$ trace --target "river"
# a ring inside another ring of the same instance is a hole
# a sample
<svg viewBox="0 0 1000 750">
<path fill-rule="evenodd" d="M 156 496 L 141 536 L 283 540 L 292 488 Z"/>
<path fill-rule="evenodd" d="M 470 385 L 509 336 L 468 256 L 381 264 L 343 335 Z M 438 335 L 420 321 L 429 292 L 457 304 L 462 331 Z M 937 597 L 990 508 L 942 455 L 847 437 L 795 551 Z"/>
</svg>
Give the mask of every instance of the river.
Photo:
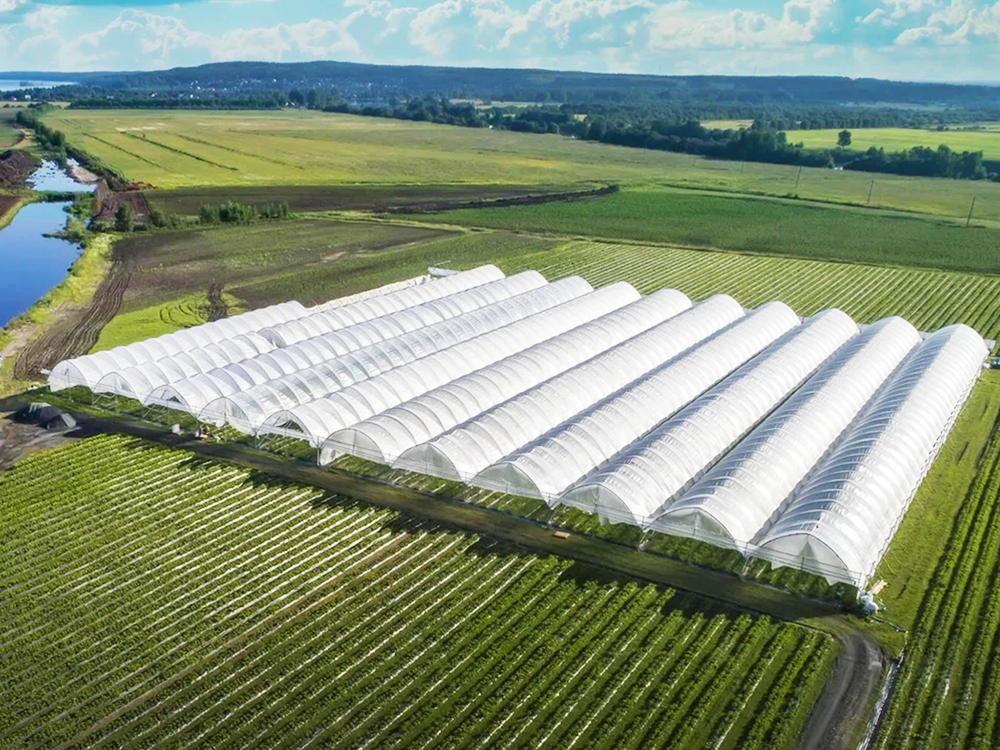
<svg viewBox="0 0 1000 750">
<path fill-rule="evenodd" d="M 66 277 L 69 267 L 79 255 L 80 248 L 71 242 L 42 236 L 47 233 L 59 232 L 65 225 L 67 202 L 54 203 L 33 203 L 23 206 L 8 225 L 0 230 L 0 328 L 25 311 Z M 94 190 L 93 186 L 77 183 L 52 162 L 47 162 L 29 178 L 35 189 L 80 192 Z"/>
</svg>

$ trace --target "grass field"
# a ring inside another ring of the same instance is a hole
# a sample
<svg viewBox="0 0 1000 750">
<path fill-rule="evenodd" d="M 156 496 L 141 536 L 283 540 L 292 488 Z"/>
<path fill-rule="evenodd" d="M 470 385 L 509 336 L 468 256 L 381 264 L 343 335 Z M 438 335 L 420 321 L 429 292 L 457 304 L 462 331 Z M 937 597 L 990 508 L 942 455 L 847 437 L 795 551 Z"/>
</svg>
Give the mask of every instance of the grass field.
<svg viewBox="0 0 1000 750">
<path fill-rule="evenodd" d="M 912 128 L 859 128 L 850 130 L 852 136 L 851 150 L 866 150 L 871 147 L 883 148 L 888 152 L 907 150 L 919 146 L 937 149 L 939 145 L 946 145 L 954 151 L 983 151 L 985 159 L 1000 159 L 1000 131 L 993 130 L 973 131 L 941 131 Z M 788 131 L 789 142 L 801 142 L 808 148 L 833 148 L 837 146 L 838 134 L 841 129 L 797 130 Z"/>
<path fill-rule="evenodd" d="M 0 705 L 0 737 L 8 745 L 289 747 L 398 747 L 791 748 L 831 667 L 832 641 L 825 635 L 736 611 L 693 595 L 620 580 L 553 557 L 543 557 L 263 475 L 122 437 L 103 436 L 30 457 L 1 476 L 0 579 L 8 658 L 0 662 L 5 698 Z"/>
<path fill-rule="evenodd" d="M 965 227 L 963 223 L 868 210 L 674 190 L 626 189 L 612 195 L 575 201 L 523 206 L 447 211 L 425 217 L 425 221 L 522 231 L 671 243 L 681 245 L 887 265 L 902 265 L 1000 273 L 1000 227 Z"/>
<path fill-rule="evenodd" d="M 708 120 L 701 123 L 705 128 L 726 130 L 731 129 L 750 128 L 753 123 L 753 119 L 744 119 L 740 120 L 730 119 L 728 120 Z"/>
<path fill-rule="evenodd" d="M 14 108 L 6 108 L 0 107 L 0 151 L 10 148 L 18 143 L 20 139 L 19 132 L 14 124 L 14 120 L 17 110 Z"/>
<path fill-rule="evenodd" d="M 380 184 L 500 184 L 569 185 L 580 182 L 680 186 L 784 196 L 792 193 L 808 199 L 864 204 L 868 197 L 873 175 L 820 169 L 799 170 L 794 167 L 709 160 L 693 156 L 603 145 L 554 136 L 524 134 L 314 112 L 178 112 L 58 110 L 45 118 L 52 126 L 65 131 L 71 143 L 134 180 L 148 181 L 160 188 L 178 188 L 247 185 Z M 871 203 L 907 210 L 965 217 L 973 196 L 978 196 L 977 216 L 1000 220 L 1000 185 L 878 175 Z"/>
</svg>

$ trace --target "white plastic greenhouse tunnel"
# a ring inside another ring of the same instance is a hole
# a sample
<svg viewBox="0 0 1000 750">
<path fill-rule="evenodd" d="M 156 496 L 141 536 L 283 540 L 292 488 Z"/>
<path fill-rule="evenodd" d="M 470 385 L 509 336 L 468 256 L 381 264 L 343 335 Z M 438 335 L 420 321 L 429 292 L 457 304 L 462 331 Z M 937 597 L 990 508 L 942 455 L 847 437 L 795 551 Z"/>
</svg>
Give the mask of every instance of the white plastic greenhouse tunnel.
<svg viewBox="0 0 1000 750">
<path fill-rule="evenodd" d="M 633 527 L 640 538 L 679 537 L 708 543 L 778 567 L 790 567 L 863 589 L 871 577 L 978 377 L 988 349 L 981 336 L 962 324 L 923 334 L 896 316 L 860 326 L 842 311 L 830 308 L 803 319 L 778 300 L 748 310 L 724 294 L 693 302 L 677 289 L 644 295 L 623 281 L 596 288 L 578 276 L 551 281 L 531 270 L 507 276 L 493 265 L 456 272 L 435 271 L 309 307 L 291 301 L 58 363 L 48 375 L 52 391 L 81 386 L 104 398 L 233 428 L 228 438 L 258 442 L 287 438 L 313 452 L 320 466 L 351 455 L 386 466 L 386 471 L 465 483 L 471 492 L 532 498 L 607 523 Z"/>
</svg>

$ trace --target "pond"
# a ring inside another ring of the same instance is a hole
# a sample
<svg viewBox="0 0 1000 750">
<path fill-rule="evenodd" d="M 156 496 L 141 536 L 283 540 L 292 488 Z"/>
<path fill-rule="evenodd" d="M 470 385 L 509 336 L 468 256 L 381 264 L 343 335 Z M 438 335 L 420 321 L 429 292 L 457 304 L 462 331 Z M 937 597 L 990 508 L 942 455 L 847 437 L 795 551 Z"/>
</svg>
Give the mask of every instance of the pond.
<svg viewBox="0 0 1000 750">
<path fill-rule="evenodd" d="M 57 203 L 32 203 L 22 207 L 7 226 L 0 230 L 0 328 L 32 306 L 31 305 L 64 279 L 70 266 L 80 253 L 79 246 L 67 241 L 42 236 L 62 230 L 66 224 L 65 202 Z M 35 189 L 65 192 L 88 192 L 94 190 L 94 186 L 76 182 L 54 162 L 47 161 L 28 179 Z"/>
<path fill-rule="evenodd" d="M 41 191 L 64 192 L 94 192 L 96 184 L 85 184 L 78 182 L 64 170 L 55 161 L 43 161 L 42 166 L 38 169 L 28 178 L 28 182 L 34 190 Z M 75 160 L 69 159 L 67 163 L 71 166 L 79 166 Z"/>
<path fill-rule="evenodd" d="M 43 237 L 44 233 L 58 232 L 64 227 L 66 220 L 65 208 L 69 203 L 32 203 L 21 208 L 8 226 L 0 230 L 0 327 L 27 310 L 41 297 L 64 279 L 70 266 L 78 256 L 81 248 L 65 240 Z"/>
</svg>

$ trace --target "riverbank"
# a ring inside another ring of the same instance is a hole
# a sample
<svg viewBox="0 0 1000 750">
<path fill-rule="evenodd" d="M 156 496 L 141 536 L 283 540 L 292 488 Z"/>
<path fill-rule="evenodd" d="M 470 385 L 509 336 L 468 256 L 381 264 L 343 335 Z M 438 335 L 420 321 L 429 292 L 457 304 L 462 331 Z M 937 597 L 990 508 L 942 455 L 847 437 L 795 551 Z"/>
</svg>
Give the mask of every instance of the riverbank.
<svg viewBox="0 0 1000 750">
<path fill-rule="evenodd" d="M 67 276 L 23 313 L 10 321 L 0 332 L 0 397 L 25 390 L 33 384 L 28 381 L 19 381 L 14 378 L 13 369 L 16 356 L 24 347 L 41 336 L 66 316 L 81 309 L 89 303 L 109 268 L 112 245 L 114 237 L 108 234 L 92 235 L 84 242 L 82 251 L 70 267 Z"/>
<path fill-rule="evenodd" d="M 0 229 L 2 229 L 11 223 L 18 211 L 25 205 L 36 199 L 32 196 L 18 195 L 6 195 L 0 194 Z"/>
</svg>

